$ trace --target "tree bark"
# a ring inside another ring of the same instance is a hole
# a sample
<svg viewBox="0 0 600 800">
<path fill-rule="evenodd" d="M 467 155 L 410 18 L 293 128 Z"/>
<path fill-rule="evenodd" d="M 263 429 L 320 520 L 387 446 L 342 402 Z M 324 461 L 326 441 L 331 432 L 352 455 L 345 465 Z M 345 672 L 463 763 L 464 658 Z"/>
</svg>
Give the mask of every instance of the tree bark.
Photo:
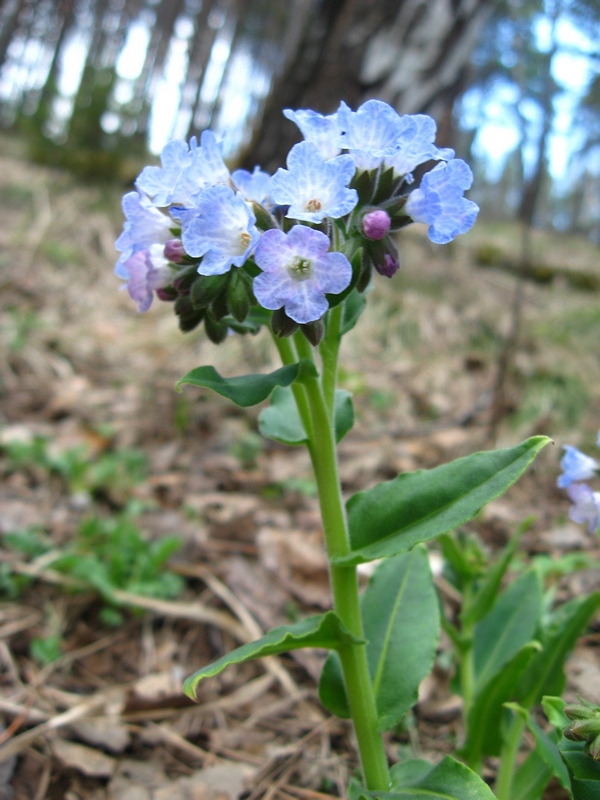
<svg viewBox="0 0 600 800">
<path fill-rule="evenodd" d="M 429 113 L 443 123 L 438 140 L 443 146 L 449 144 L 451 107 L 462 86 L 472 50 L 494 0 L 325 0 L 318 4 L 310 4 L 294 55 L 276 80 L 261 121 L 242 163 L 249 168 L 257 162 L 270 171 L 282 165 L 292 144 L 300 138 L 295 126 L 280 114 L 284 108 L 310 108 L 323 113 L 332 113 L 343 99 L 353 108 L 369 98 L 377 98 L 389 103 L 401 113 Z"/>
</svg>

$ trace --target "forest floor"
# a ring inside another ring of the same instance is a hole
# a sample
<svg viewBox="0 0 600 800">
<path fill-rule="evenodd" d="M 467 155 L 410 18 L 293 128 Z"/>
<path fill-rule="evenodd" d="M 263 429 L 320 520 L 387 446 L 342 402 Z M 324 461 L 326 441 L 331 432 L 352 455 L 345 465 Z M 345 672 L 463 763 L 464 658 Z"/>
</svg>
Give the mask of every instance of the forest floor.
<svg viewBox="0 0 600 800">
<path fill-rule="evenodd" d="M 324 655 L 309 650 L 229 669 L 200 685 L 198 705 L 181 696 L 181 680 L 206 662 L 275 625 L 328 608 L 329 596 L 314 483 L 306 453 L 258 437 L 257 409 L 239 410 L 219 396 L 190 387 L 177 394 L 174 382 L 195 366 L 211 364 L 228 377 L 279 366 L 266 331 L 253 338 L 232 337 L 217 348 L 198 331 L 183 336 L 168 305 L 156 303 L 146 315 L 139 315 L 113 275 L 114 240 L 121 226 L 118 190 L 77 185 L 69 176 L 22 161 L 12 142 L 5 142 L 7 155 L 0 157 L 0 535 L 0 682 L 1 745 L 0 798 L 70 800 L 308 799 L 343 794 L 358 764 L 348 723 L 325 714 L 314 690 Z M 554 439 L 519 483 L 485 509 L 469 527 L 492 550 L 505 543 L 523 519 L 534 516 L 521 544 L 524 558 L 581 556 L 578 569 L 559 580 L 558 598 L 600 589 L 599 540 L 567 520 L 568 499 L 555 487 L 562 443 L 576 444 L 592 454 L 600 418 L 599 306 L 597 296 L 564 275 L 566 270 L 599 278 L 596 248 L 579 238 L 533 233 L 534 257 L 557 276 L 549 283 L 525 282 L 518 347 L 511 355 L 496 425 L 491 398 L 503 341 L 510 332 L 515 280 L 505 269 L 477 267 L 474 254 L 494 248 L 509 259 L 519 251 L 519 233 L 514 225 L 483 222 L 446 250 L 431 246 L 420 231 L 408 231 L 401 241 L 402 269 L 391 282 L 378 278 L 363 319 L 344 342 L 340 385 L 354 393 L 356 426 L 340 445 L 342 487 L 346 495 L 410 469 L 428 468 L 476 450 L 513 444 L 537 432 Z M 452 693 L 442 642 L 435 677 L 424 682 L 414 714 L 385 740 L 391 760 L 416 753 L 436 762 L 460 740 L 460 703 Z M 600 619 L 596 619 L 568 662 L 568 697 L 583 690 L 589 700 L 600 703 Z"/>
</svg>

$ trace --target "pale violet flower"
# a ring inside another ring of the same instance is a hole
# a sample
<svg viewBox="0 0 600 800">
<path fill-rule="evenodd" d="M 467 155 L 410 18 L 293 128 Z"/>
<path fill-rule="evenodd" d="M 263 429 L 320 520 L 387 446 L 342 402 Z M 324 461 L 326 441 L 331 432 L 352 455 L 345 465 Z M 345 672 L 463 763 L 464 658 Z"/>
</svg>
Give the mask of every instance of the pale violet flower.
<svg viewBox="0 0 600 800">
<path fill-rule="evenodd" d="M 596 460 L 583 453 L 573 446 L 565 445 L 564 447 L 565 453 L 562 458 L 560 464 L 563 474 L 560 475 L 557 481 L 558 488 L 567 488 L 573 482 L 587 480 L 596 476 L 600 465 Z"/>
<path fill-rule="evenodd" d="M 136 187 L 148 195 L 153 205 L 164 208 L 172 203 L 186 204 L 200 191 L 206 187 L 218 184 L 229 184 L 229 171 L 224 163 L 219 145 L 213 131 L 204 131 L 201 136 L 201 147 L 197 146 L 197 139 L 193 136 L 188 147 L 185 141 L 174 140 L 167 143 L 161 153 L 161 166 L 146 166 L 136 181 Z"/>
<path fill-rule="evenodd" d="M 271 176 L 256 166 L 252 173 L 242 169 L 237 170 L 232 173 L 231 178 L 237 189 L 243 196 L 247 200 L 255 201 L 258 203 L 263 203 L 268 199 L 270 194 Z"/>
<path fill-rule="evenodd" d="M 286 118 L 294 122 L 300 130 L 305 140 L 313 143 L 319 150 L 324 159 L 330 159 L 340 154 L 341 150 L 337 141 L 341 132 L 336 114 L 325 116 L 308 109 L 296 110 L 286 109 L 282 112 Z"/>
<path fill-rule="evenodd" d="M 460 159 L 453 159 L 448 162 L 441 162 L 423 176 L 420 186 L 410 193 L 405 208 L 406 212 L 414 221 L 428 224 L 428 238 L 436 244 L 445 244 L 453 240 L 456 236 L 469 230 L 475 222 L 479 209 L 475 203 L 463 197 L 463 192 L 471 186 L 473 175 L 468 165 Z"/>
<path fill-rule="evenodd" d="M 202 257 L 202 261 L 198 267 L 198 272 L 203 275 L 225 274 L 232 266 L 241 267 L 256 245 L 261 235 L 255 225 L 256 218 L 241 195 L 227 186 L 219 185 L 204 190 L 198 197 L 195 205 L 191 208 L 171 208 L 173 216 L 182 220 L 182 241 L 186 252 L 193 257 Z"/>
<path fill-rule="evenodd" d="M 173 235 L 170 230 L 173 223 L 168 217 L 157 209 L 150 206 L 146 198 L 136 192 L 129 192 L 123 196 L 122 207 L 126 219 L 122 232 L 116 241 L 115 246 L 121 253 L 115 268 L 116 275 L 127 280 L 128 275 L 123 266 L 128 259 L 137 251 L 148 248 L 155 244 L 165 244 Z"/>
<path fill-rule="evenodd" d="M 407 115 L 401 119 L 406 119 L 409 123 L 403 133 L 399 148 L 396 154 L 385 159 L 385 167 L 392 167 L 397 175 L 403 176 L 411 174 L 415 167 L 430 160 L 439 160 L 448 161 L 454 158 L 455 152 L 450 148 L 439 148 L 433 144 L 436 134 L 436 123 L 429 115 Z"/>
<path fill-rule="evenodd" d="M 354 161 L 350 155 L 340 155 L 328 160 L 324 159 L 315 144 L 305 141 L 293 146 L 287 158 L 288 169 L 278 169 L 271 181 L 271 198 L 277 205 L 290 206 L 286 216 L 295 219 L 315 223 L 321 222 L 325 217 L 338 218 L 348 214 L 357 205 L 358 197 L 356 190 L 347 188 L 355 173 Z"/>
<path fill-rule="evenodd" d="M 394 156 L 405 141 L 409 143 L 414 127 L 408 116 L 401 117 L 389 104 L 376 100 L 369 100 L 361 105 L 357 111 L 352 111 L 343 101 L 338 109 L 337 118 L 342 133 L 337 140 L 337 144 L 351 154 L 358 170 L 372 170 L 380 166 L 384 160 Z"/>
<path fill-rule="evenodd" d="M 122 266 L 120 277 L 124 278 L 127 282 L 125 286 L 130 296 L 137 304 L 138 312 L 145 312 L 150 308 L 155 290 L 163 288 L 170 284 L 173 274 L 164 255 L 164 247 L 159 244 L 155 244 L 146 249 L 138 250 L 126 260 Z"/>
<path fill-rule="evenodd" d="M 387 212 L 381 209 L 376 209 L 365 214 L 362 220 L 362 231 L 367 238 L 373 240 L 382 240 L 388 232 L 391 226 L 391 220 Z"/>
<path fill-rule="evenodd" d="M 320 319 L 328 308 L 327 294 L 339 294 L 349 286 L 352 276 L 352 268 L 346 256 L 337 252 L 328 252 L 330 241 L 324 233 L 302 225 L 295 225 L 288 234 L 278 229 L 271 229 L 264 233 L 256 249 L 255 260 L 263 272 L 254 279 L 253 290 L 258 301 L 265 309 L 276 310 L 283 307 L 287 316 L 301 325 Z"/>
<path fill-rule="evenodd" d="M 593 492 L 591 488 L 586 484 L 581 484 L 573 483 L 567 487 L 567 492 L 573 504 L 569 511 L 569 516 L 572 521 L 581 524 L 587 524 L 589 532 L 593 533 L 597 530 L 600 514 L 600 492 Z"/>
</svg>

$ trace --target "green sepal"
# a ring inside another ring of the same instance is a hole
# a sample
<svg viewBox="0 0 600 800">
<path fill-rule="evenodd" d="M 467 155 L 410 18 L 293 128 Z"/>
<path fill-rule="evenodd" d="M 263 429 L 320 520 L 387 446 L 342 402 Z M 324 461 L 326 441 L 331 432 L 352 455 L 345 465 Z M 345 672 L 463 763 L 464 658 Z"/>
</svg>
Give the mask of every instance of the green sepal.
<svg viewBox="0 0 600 800">
<path fill-rule="evenodd" d="M 447 755 L 439 764 L 426 771 L 423 762 L 405 767 L 403 763 L 392 769 L 392 790 L 388 792 L 367 790 L 354 783 L 349 787 L 348 800 L 422 800 L 491 800 L 495 800 L 495 796 L 489 787 L 478 775 L 463 764 Z"/>
<path fill-rule="evenodd" d="M 342 321 L 340 329 L 340 336 L 342 336 L 355 327 L 355 326 L 366 307 L 366 299 L 364 295 L 358 292 L 358 290 L 354 290 L 346 299 L 343 310 Z"/>
<path fill-rule="evenodd" d="M 554 613 L 550 622 L 541 633 L 542 650 L 532 658 L 521 679 L 516 696 L 521 705 L 528 709 L 539 702 L 544 695 L 561 695 L 565 685 L 564 662 L 591 618 L 600 606 L 600 591 L 585 597 L 577 597 L 560 606 Z"/>
<path fill-rule="evenodd" d="M 369 667 L 375 698 L 379 730 L 388 730 L 396 726 L 416 701 L 419 684 L 432 668 L 439 636 L 439 607 L 425 547 L 417 547 L 408 553 L 404 553 L 383 562 L 377 567 L 361 599 L 361 606 Z M 322 673 L 319 688 L 320 701 L 331 711 L 344 718 L 351 715 L 337 655 L 331 653 Z"/>
<path fill-rule="evenodd" d="M 377 205 L 388 198 L 393 194 L 393 184 L 398 182 L 398 178 L 394 174 L 394 169 L 391 167 L 381 171 L 377 182 L 376 191 L 372 203 L 373 205 Z"/>
<path fill-rule="evenodd" d="M 238 270 L 232 273 L 227 289 L 227 305 L 232 316 L 239 322 L 243 322 L 248 315 L 251 304 L 251 285 L 250 280 L 243 271 Z"/>
<path fill-rule="evenodd" d="M 211 276 L 199 275 L 196 272 L 196 278 L 191 285 L 190 293 L 190 297 L 192 304 L 195 309 L 200 309 L 207 308 L 224 289 L 229 279 L 229 273 Z"/>
<path fill-rule="evenodd" d="M 255 335 L 263 325 L 270 325 L 271 312 L 264 309 L 258 306 L 254 306 L 250 310 L 249 314 L 244 321 L 240 323 L 232 317 L 225 317 L 222 321 L 226 323 L 229 328 L 236 332 L 244 335 L 248 333 Z"/>
<path fill-rule="evenodd" d="M 534 738 L 536 750 L 550 771 L 552 775 L 556 777 L 563 788 L 570 789 L 570 781 L 568 771 L 562 759 L 556 743 L 552 738 L 543 731 L 528 711 L 517 703 L 507 703 L 506 706 L 512 712 L 522 717 Z"/>
<path fill-rule="evenodd" d="M 470 763 L 474 764 L 479 762 L 483 756 L 497 756 L 500 752 L 503 740 L 502 717 L 509 714 L 503 710 L 503 705 L 513 699 L 516 687 L 522 674 L 534 653 L 540 650 L 541 646 L 536 642 L 530 642 L 521 648 L 504 667 L 481 686 L 468 713 L 466 728 L 468 735 L 460 754 Z"/>
<path fill-rule="evenodd" d="M 316 376 L 316 369 L 313 362 L 302 358 L 297 364 L 287 365 L 267 375 L 255 374 L 230 378 L 224 378 L 211 366 L 204 366 L 192 370 L 177 382 L 176 388 L 179 392 L 181 385 L 187 384 L 210 389 L 231 400 L 239 406 L 248 407 L 255 405 L 265 400 L 271 393 L 276 386 L 288 386 L 295 381 Z"/>
<path fill-rule="evenodd" d="M 473 659 L 474 663 L 475 693 L 478 693 L 486 683 L 504 667 L 520 649 L 532 640 L 537 630 L 542 608 L 543 587 L 537 570 L 531 569 L 524 573 L 503 592 L 490 612 L 475 626 Z"/>
<path fill-rule="evenodd" d="M 196 688 L 203 679 L 215 676 L 228 666 L 305 647 L 335 649 L 348 644 L 362 644 L 363 642 L 348 631 L 334 612 L 330 611 L 322 615 L 310 617 L 291 625 L 278 627 L 270 631 L 258 640 L 245 644 L 199 670 L 185 680 L 183 690 L 191 699 L 196 699 Z"/>
<path fill-rule="evenodd" d="M 292 391 L 290 387 L 276 387 L 272 393 L 270 406 L 261 411 L 259 418 L 259 429 L 262 435 L 288 445 L 299 445 L 304 444 L 309 440 L 300 417 Z M 338 443 L 354 425 L 354 414 L 351 396 L 349 392 L 337 389 L 335 393 L 334 412 L 335 438 Z"/>
<path fill-rule="evenodd" d="M 473 454 L 433 469 L 403 474 L 392 480 L 355 495 L 347 503 L 350 537 L 352 550 L 349 555 L 332 559 L 337 564 L 357 564 L 407 551 L 418 542 L 426 541 L 455 528 L 473 518 L 483 506 L 503 493 L 526 469 L 538 453 L 550 440 L 542 435 L 529 439 L 516 447 Z"/>
<path fill-rule="evenodd" d="M 216 319 L 209 309 L 205 312 L 204 321 L 204 325 L 206 334 L 210 341 L 217 345 L 223 342 L 228 336 L 228 325 L 220 319 Z"/>
</svg>

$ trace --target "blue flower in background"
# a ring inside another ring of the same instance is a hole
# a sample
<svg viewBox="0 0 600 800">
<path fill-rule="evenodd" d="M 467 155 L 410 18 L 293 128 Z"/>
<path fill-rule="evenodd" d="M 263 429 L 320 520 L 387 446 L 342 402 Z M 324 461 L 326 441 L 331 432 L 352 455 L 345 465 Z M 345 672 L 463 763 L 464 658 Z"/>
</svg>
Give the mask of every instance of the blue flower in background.
<svg viewBox="0 0 600 800">
<path fill-rule="evenodd" d="M 587 524 L 589 532 L 593 533 L 598 529 L 598 525 L 600 514 L 600 492 L 595 492 L 586 484 L 578 484 L 574 483 L 567 487 L 567 492 L 573 504 L 569 511 L 569 516 L 572 521 L 581 524 Z"/>
<path fill-rule="evenodd" d="M 258 203 L 263 203 L 269 198 L 271 185 L 271 176 L 256 166 L 252 173 L 242 169 L 237 170 L 232 173 L 231 178 L 237 189 L 243 196 L 247 200 L 255 201 Z"/>
<path fill-rule="evenodd" d="M 407 119 L 410 123 L 404 131 L 398 152 L 394 155 L 385 159 L 385 166 L 393 168 L 395 173 L 401 176 L 410 175 L 415 167 L 430 160 L 439 160 L 448 161 L 454 158 L 455 152 L 450 148 L 439 148 L 433 144 L 437 130 L 435 121 L 427 115 L 408 115 L 402 119 Z"/>
<path fill-rule="evenodd" d="M 562 458 L 560 464 L 563 474 L 558 477 L 557 484 L 558 488 L 566 488 L 575 481 L 580 481 L 587 480 L 596 476 L 600 465 L 596 460 L 583 453 L 573 446 L 565 445 L 564 447 L 565 453 Z"/>
<path fill-rule="evenodd" d="M 142 313 L 148 310 L 152 303 L 155 290 L 168 286 L 171 282 L 173 274 L 164 255 L 164 249 L 162 245 L 156 244 L 146 249 L 138 250 L 122 264 L 120 276 L 127 281 L 125 286 L 131 298 L 137 303 L 138 311 Z"/>
<path fill-rule="evenodd" d="M 320 319 L 329 307 L 325 294 L 338 294 L 349 286 L 352 276 L 352 268 L 346 256 L 337 252 L 328 252 L 330 241 L 324 233 L 302 225 L 295 225 L 288 234 L 278 229 L 271 229 L 264 233 L 255 252 L 255 261 L 263 272 L 254 279 L 253 290 L 258 301 L 265 309 L 276 310 L 283 307 L 287 316 L 300 324 L 304 324 Z"/>
<path fill-rule="evenodd" d="M 116 275 L 127 280 L 129 274 L 123 265 L 134 253 L 155 244 L 165 244 L 168 240 L 173 238 L 170 228 L 173 223 L 167 216 L 148 204 L 148 200 L 137 192 L 129 192 L 122 198 L 122 207 L 126 220 L 122 231 L 115 244 L 116 249 L 122 251 L 115 268 Z"/>
<path fill-rule="evenodd" d="M 289 154 L 287 160 L 288 169 L 279 168 L 271 180 L 271 197 L 277 205 L 289 206 L 286 217 L 319 224 L 325 217 L 338 218 L 351 212 L 359 200 L 356 190 L 347 188 L 355 173 L 354 161 L 350 155 L 340 155 L 328 160 L 324 159 L 316 145 L 307 141 L 294 145 Z"/>
<path fill-rule="evenodd" d="M 176 140 L 167 143 L 161 153 L 161 167 L 153 166 L 146 166 L 136 181 L 136 187 L 150 197 L 153 205 L 164 208 L 172 203 L 186 204 L 200 191 L 208 186 L 229 183 L 229 171 L 224 163 L 219 145 L 213 131 L 203 131 L 201 138 L 201 146 L 198 147 L 196 138 L 192 137 L 189 147 L 184 141 Z"/>
<path fill-rule="evenodd" d="M 457 235 L 467 232 L 475 222 L 479 209 L 475 203 L 463 197 L 463 192 L 471 186 L 473 175 L 468 165 L 460 159 L 453 159 L 448 162 L 442 162 L 423 176 L 420 186 L 411 192 L 405 206 L 406 213 L 416 222 L 429 224 L 428 236 L 431 241 L 438 244 L 445 244 L 453 240 Z"/>
<path fill-rule="evenodd" d="M 340 154 L 341 150 L 337 142 L 341 132 L 336 114 L 325 116 L 308 109 L 294 111 L 286 108 L 283 112 L 285 117 L 292 121 L 298 126 L 306 141 L 312 142 L 319 150 L 324 159 L 330 159 Z"/>
<path fill-rule="evenodd" d="M 255 247 L 261 235 L 255 225 L 256 218 L 241 195 L 227 186 L 220 185 L 205 189 L 198 197 L 195 205 L 191 208 L 173 208 L 171 214 L 182 221 L 182 241 L 186 252 L 193 257 L 203 257 L 198 269 L 201 275 L 214 275 L 226 273 L 232 266 L 241 267 Z"/>
</svg>

